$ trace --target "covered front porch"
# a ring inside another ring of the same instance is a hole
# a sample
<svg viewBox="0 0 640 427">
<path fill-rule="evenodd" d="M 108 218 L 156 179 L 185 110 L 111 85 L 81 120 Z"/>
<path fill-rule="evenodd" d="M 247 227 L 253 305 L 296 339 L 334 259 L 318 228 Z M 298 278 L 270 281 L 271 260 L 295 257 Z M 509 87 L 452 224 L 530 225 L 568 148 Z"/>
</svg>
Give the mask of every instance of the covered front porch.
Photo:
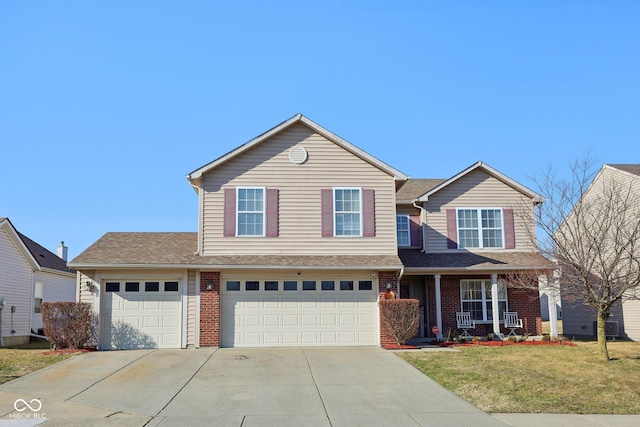
<svg viewBox="0 0 640 427">
<path fill-rule="evenodd" d="M 551 271 L 549 261 L 536 252 L 478 252 L 458 251 L 451 253 L 424 253 L 419 250 L 407 249 L 398 252 L 406 268 L 399 284 L 399 298 L 411 298 L 419 300 L 421 320 L 417 338 L 445 339 L 461 332 L 456 314 L 463 313 L 471 319 L 473 326 L 467 329 L 470 335 L 484 337 L 491 333 L 498 339 L 510 333 L 512 328 L 505 324 L 505 312 L 517 313 L 516 317 L 521 326 L 515 329 L 517 334 L 542 335 L 542 326 L 540 300 L 538 287 L 539 279 L 538 272 Z M 552 322 L 550 336 L 557 336 L 556 324 Z"/>
<path fill-rule="evenodd" d="M 451 274 L 411 274 L 405 273 L 400 282 L 399 298 L 408 298 L 417 299 L 420 303 L 421 322 L 417 337 L 424 338 L 445 339 L 463 331 L 458 328 L 457 313 L 469 313 L 475 327 L 467 329 L 470 335 L 485 337 L 492 332 L 496 338 L 509 334 L 510 328 L 505 327 L 504 312 L 515 312 L 522 321 L 522 327 L 515 331 L 521 334 L 540 335 L 542 331 L 541 314 L 538 292 L 533 290 L 510 287 L 506 276 L 494 273 L 484 274 L 455 273 Z M 432 331 L 435 326 L 438 330 L 437 334 Z"/>
</svg>

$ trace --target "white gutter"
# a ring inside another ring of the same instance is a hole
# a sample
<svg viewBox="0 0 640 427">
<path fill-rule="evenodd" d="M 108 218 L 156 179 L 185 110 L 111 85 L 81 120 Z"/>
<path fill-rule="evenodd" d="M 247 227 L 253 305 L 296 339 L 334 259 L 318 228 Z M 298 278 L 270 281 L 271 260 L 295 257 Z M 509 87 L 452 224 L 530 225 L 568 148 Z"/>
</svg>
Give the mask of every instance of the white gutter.
<svg viewBox="0 0 640 427">
<path fill-rule="evenodd" d="M 302 266 L 286 265 L 246 265 L 208 264 L 87 264 L 81 263 L 70 265 L 70 267 L 77 270 L 88 269 L 125 268 L 132 268 L 147 269 L 156 268 L 195 269 L 211 270 L 228 269 L 256 269 L 309 270 L 398 270 L 403 271 L 404 267 L 400 265 L 386 266 L 376 265 L 354 266 L 310 266 L 306 265 Z"/>
</svg>

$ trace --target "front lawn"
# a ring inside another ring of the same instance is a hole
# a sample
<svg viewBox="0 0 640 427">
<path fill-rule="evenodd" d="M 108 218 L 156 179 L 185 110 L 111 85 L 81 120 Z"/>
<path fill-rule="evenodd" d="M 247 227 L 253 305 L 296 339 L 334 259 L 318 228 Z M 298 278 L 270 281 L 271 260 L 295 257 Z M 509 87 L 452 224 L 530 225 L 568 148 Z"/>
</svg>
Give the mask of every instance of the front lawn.
<svg viewBox="0 0 640 427">
<path fill-rule="evenodd" d="M 22 346 L 7 348 L 0 348 L 0 384 L 11 380 L 45 367 L 59 362 L 70 357 L 70 354 L 44 354 L 49 348 L 48 342 L 44 341 L 44 343 L 40 342 L 35 342 Z"/>
<path fill-rule="evenodd" d="M 577 346 L 538 346 L 464 347 L 458 352 L 406 352 L 399 355 L 431 378 L 484 411 L 492 413 L 582 413 L 607 414 L 640 414 L 640 342 L 609 342 L 610 356 L 614 359 L 608 363 L 600 362 L 597 357 L 596 344 L 592 342 L 581 343 Z"/>
</svg>

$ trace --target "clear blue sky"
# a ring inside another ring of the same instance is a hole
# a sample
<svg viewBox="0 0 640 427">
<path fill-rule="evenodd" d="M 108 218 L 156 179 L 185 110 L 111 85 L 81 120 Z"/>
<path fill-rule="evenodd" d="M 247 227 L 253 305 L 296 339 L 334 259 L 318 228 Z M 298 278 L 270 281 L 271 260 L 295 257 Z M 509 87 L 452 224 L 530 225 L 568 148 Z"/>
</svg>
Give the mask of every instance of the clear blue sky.
<svg viewBox="0 0 640 427">
<path fill-rule="evenodd" d="M 72 259 L 107 231 L 196 231 L 197 198 L 184 175 L 299 112 L 412 177 L 448 178 L 479 159 L 526 185 L 551 162 L 561 167 L 589 150 L 599 163 L 640 163 L 640 2 L 547 1 L 393 1 L 80 1 L 0 1 L 0 216 L 8 216 L 19 231 L 51 249 L 65 239 Z"/>
</svg>

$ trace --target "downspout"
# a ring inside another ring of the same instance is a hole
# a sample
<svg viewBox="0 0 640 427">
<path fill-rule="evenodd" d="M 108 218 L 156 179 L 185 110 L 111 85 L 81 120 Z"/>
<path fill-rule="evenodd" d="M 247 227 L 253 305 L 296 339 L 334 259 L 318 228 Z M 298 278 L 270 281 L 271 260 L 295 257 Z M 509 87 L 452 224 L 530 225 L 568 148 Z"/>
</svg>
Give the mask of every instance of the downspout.
<svg viewBox="0 0 640 427">
<path fill-rule="evenodd" d="M 417 204 L 418 199 L 414 199 L 416 200 L 412 201 L 412 206 L 413 206 L 421 211 L 420 216 L 420 228 L 422 239 L 422 247 L 421 252 L 424 253 L 426 252 L 426 227 L 424 227 L 424 224 L 426 224 L 427 216 L 427 212 L 425 208 L 421 205 Z"/>
</svg>

